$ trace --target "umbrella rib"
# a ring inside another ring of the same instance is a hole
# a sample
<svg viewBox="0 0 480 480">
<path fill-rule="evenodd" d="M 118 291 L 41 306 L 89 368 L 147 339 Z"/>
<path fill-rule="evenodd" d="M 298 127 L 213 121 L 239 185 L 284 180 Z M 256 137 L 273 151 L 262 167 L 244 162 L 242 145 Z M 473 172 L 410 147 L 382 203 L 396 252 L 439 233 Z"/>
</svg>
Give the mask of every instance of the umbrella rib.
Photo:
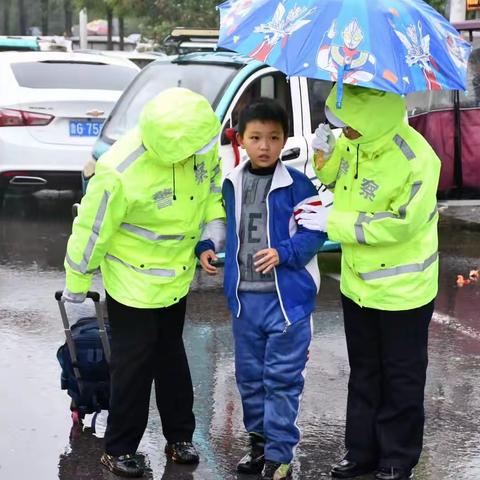
<svg viewBox="0 0 480 480">
<path fill-rule="evenodd" d="M 398 39 L 391 25 L 388 20 L 388 18 L 384 13 L 383 18 L 386 19 L 387 26 L 391 40 L 392 51 L 391 54 L 394 61 L 395 66 L 395 70 L 399 75 L 400 89 L 403 90 L 403 72 L 404 74 L 403 68 L 400 68 L 400 63 L 395 47 L 397 43 Z M 403 94 L 400 91 L 399 94 Z M 404 62 L 406 60 L 403 58 Z M 409 92 L 404 92 L 405 94 Z"/>
</svg>

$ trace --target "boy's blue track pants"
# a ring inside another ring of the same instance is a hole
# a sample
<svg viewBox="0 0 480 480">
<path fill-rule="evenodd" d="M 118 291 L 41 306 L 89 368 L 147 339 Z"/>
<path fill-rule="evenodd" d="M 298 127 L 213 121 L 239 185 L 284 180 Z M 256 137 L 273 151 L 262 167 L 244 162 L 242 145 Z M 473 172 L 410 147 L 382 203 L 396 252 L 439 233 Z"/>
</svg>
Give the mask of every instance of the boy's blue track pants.
<svg viewBox="0 0 480 480">
<path fill-rule="evenodd" d="M 304 386 L 304 374 L 312 332 L 310 315 L 286 328 L 285 319 L 276 293 L 239 292 L 241 307 L 241 315 L 233 320 L 233 328 L 235 347 L 236 378 L 243 404 L 244 422 L 247 432 L 262 434 L 266 439 L 265 458 L 279 463 L 290 463 L 294 455 L 294 450 L 300 439 L 300 431 L 296 423 L 299 410 L 300 401 Z"/>
</svg>

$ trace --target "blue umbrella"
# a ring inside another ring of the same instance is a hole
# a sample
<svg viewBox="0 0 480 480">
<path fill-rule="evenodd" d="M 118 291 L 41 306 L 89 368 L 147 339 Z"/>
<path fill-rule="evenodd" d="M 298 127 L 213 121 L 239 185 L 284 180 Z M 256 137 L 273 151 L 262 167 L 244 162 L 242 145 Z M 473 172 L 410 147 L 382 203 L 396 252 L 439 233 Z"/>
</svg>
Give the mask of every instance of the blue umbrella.
<svg viewBox="0 0 480 480">
<path fill-rule="evenodd" d="M 401 94 L 429 90 L 465 90 L 467 62 L 471 47 L 445 18 L 422 0 L 228 0 L 220 5 L 220 36 L 218 45 L 266 63 L 291 76 L 301 76 L 335 81 L 339 83 L 337 104 L 340 109 L 344 82 Z"/>
</svg>

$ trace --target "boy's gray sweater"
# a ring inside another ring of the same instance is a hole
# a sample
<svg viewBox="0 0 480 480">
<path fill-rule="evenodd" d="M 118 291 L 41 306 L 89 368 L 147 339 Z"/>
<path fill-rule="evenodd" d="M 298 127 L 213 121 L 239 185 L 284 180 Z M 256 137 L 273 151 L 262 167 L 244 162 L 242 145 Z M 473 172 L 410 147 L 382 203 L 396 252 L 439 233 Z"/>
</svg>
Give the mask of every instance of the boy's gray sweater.
<svg viewBox="0 0 480 480">
<path fill-rule="evenodd" d="M 257 252 L 268 247 L 267 228 L 267 208 L 266 199 L 271 185 L 274 169 L 262 169 L 258 171 L 246 168 L 243 175 L 242 184 L 242 201 L 239 233 L 240 247 L 238 257 L 240 269 L 240 278 L 239 291 L 272 292 L 276 291 L 273 270 L 265 274 L 255 271 L 254 261 L 259 260 L 253 257 Z"/>
</svg>

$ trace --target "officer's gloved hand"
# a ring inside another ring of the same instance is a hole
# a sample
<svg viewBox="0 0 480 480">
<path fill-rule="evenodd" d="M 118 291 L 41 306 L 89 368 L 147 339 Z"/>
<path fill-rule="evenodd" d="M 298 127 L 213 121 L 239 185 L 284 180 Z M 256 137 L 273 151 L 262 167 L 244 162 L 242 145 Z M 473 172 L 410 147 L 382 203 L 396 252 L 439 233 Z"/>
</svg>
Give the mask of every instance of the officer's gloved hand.
<svg viewBox="0 0 480 480">
<path fill-rule="evenodd" d="M 61 301 L 65 302 L 76 303 L 82 303 L 85 301 L 86 297 L 86 293 L 74 293 L 69 290 L 66 287 L 63 291 L 61 298 Z"/>
<path fill-rule="evenodd" d="M 314 132 L 314 136 L 312 140 L 311 145 L 314 151 L 323 153 L 323 160 L 328 160 L 332 153 L 335 146 L 336 140 L 335 136 L 332 131 L 328 123 L 321 123 Z"/>
<path fill-rule="evenodd" d="M 325 232 L 327 231 L 327 224 L 328 216 L 330 212 L 330 208 L 327 208 L 322 205 L 314 205 L 307 203 L 299 206 L 297 212 L 299 213 L 295 213 L 295 219 L 298 224 L 310 230 L 313 230 Z"/>
</svg>

